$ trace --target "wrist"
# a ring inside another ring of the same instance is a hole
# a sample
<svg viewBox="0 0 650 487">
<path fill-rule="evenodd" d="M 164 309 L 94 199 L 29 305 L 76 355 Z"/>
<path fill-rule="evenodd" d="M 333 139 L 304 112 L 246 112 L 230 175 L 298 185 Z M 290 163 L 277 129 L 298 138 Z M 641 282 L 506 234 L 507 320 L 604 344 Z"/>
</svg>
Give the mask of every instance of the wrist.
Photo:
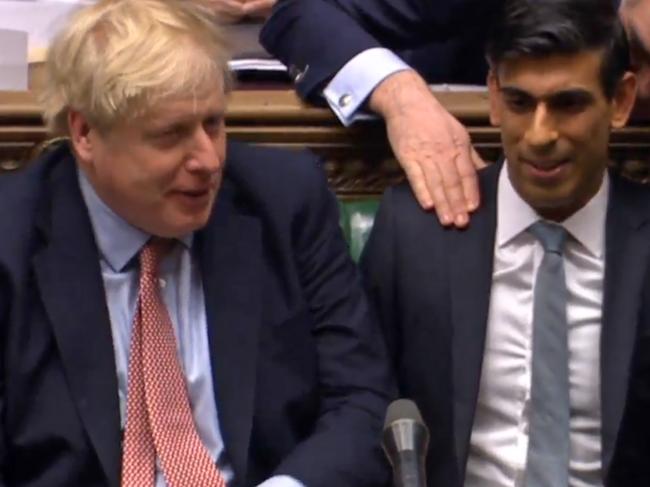
<svg viewBox="0 0 650 487">
<path fill-rule="evenodd" d="M 413 70 L 409 69 L 393 73 L 380 82 L 373 91 L 369 98 L 368 106 L 371 110 L 385 118 L 402 113 L 407 110 L 414 109 L 422 106 L 423 99 L 427 99 L 436 101 L 424 79 Z"/>
</svg>

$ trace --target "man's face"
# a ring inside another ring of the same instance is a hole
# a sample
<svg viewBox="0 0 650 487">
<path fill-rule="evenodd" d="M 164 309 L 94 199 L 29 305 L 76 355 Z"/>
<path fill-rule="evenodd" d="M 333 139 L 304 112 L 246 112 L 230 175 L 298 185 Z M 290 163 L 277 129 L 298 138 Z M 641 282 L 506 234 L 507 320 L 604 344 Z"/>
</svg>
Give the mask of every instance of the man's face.
<svg viewBox="0 0 650 487">
<path fill-rule="evenodd" d="M 178 237 L 203 227 L 208 220 L 222 177 L 225 155 L 225 132 L 224 121 L 225 99 L 221 89 L 216 89 L 205 95 L 194 98 L 169 100 L 140 117 L 117 125 L 104 134 L 92 128 L 74 130 L 75 126 L 86 123 L 80 114 L 71 115 L 71 132 L 79 163 L 93 186 L 104 202 L 129 223 L 151 234 L 163 237 Z"/>
<path fill-rule="evenodd" d="M 637 102 L 633 116 L 645 119 L 650 119 L 650 0 L 638 0 L 636 1 L 623 2 L 620 12 L 620 16 L 627 33 L 630 46 L 632 69 L 636 74 L 638 79 Z"/>
<path fill-rule="evenodd" d="M 513 185 L 522 198 L 543 217 L 558 221 L 563 220 L 583 206 L 598 191 L 608 159 L 608 140 L 611 127 L 624 125 L 634 97 L 634 76 L 628 73 L 611 101 L 605 97 L 600 81 L 601 51 L 586 51 L 572 55 L 554 55 L 540 58 L 528 57 L 504 61 L 489 75 L 488 82 L 490 92 L 491 120 L 494 125 L 500 126 L 503 148 L 508 161 L 508 174 Z"/>
</svg>

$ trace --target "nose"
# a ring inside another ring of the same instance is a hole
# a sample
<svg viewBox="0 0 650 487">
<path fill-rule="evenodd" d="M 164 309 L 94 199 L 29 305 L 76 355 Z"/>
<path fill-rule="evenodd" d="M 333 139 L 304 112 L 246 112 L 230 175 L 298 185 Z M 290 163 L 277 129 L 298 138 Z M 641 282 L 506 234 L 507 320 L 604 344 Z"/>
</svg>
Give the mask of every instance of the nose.
<svg viewBox="0 0 650 487">
<path fill-rule="evenodd" d="M 221 168 L 223 163 L 221 154 L 219 150 L 219 144 L 213 135 L 207 132 L 203 126 L 198 126 L 190 141 L 189 154 L 186 166 L 190 171 L 194 172 L 215 173 Z"/>
<path fill-rule="evenodd" d="M 549 147 L 557 141 L 558 137 L 558 133 L 552 116 L 544 103 L 539 103 L 535 110 L 525 133 L 525 140 L 528 145 L 534 148 L 542 148 Z"/>
</svg>

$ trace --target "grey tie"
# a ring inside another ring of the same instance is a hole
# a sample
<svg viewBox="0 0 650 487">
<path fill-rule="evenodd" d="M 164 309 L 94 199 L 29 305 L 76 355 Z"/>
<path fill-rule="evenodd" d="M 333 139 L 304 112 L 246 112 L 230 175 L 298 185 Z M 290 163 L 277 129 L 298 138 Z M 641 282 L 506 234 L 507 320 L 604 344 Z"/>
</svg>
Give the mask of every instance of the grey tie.
<svg viewBox="0 0 650 487">
<path fill-rule="evenodd" d="M 570 404 L 569 400 L 567 320 L 566 315 L 567 293 L 562 252 L 567 236 L 566 230 L 561 226 L 539 221 L 527 230 L 538 239 L 545 251 L 537 274 L 534 293 L 532 370 L 529 442 L 526 471 L 526 487 L 564 487 L 568 486 Z"/>
</svg>

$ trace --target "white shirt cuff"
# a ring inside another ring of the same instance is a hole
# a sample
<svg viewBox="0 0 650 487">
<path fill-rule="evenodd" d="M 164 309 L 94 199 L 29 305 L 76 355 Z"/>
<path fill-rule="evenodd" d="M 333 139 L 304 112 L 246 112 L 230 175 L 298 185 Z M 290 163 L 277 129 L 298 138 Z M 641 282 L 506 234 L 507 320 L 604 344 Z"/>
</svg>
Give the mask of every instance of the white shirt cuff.
<svg viewBox="0 0 650 487">
<path fill-rule="evenodd" d="M 343 124 L 348 126 L 358 119 L 367 118 L 367 114 L 359 113 L 359 108 L 374 89 L 383 79 L 396 72 L 404 70 L 411 69 L 406 63 L 390 50 L 383 48 L 372 48 L 364 51 L 355 56 L 343 66 L 325 88 L 323 94 L 328 104 Z"/>
<path fill-rule="evenodd" d="M 290 476 L 284 475 L 278 475 L 270 478 L 258 485 L 258 487 L 305 487 L 301 482 Z"/>
</svg>

